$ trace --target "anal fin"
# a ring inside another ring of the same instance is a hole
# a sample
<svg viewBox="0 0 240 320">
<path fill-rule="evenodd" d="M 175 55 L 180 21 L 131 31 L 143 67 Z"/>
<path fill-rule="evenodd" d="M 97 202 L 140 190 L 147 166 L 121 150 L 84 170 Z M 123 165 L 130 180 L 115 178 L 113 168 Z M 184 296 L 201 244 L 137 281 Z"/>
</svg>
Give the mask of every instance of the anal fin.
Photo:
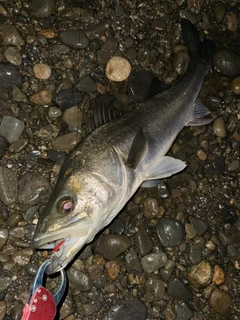
<svg viewBox="0 0 240 320">
<path fill-rule="evenodd" d="M 197 98 L 194 104 L 194 107 L 192 115 L 189 120 L 186 124 L 186 126 L 198 126 L 208 124 L 212 122 L 212 118 L 202 118 L 205 116 L 209 114 L 210 114 L 210 112 L 203 104 L 200 98 Z"/>
</svg>

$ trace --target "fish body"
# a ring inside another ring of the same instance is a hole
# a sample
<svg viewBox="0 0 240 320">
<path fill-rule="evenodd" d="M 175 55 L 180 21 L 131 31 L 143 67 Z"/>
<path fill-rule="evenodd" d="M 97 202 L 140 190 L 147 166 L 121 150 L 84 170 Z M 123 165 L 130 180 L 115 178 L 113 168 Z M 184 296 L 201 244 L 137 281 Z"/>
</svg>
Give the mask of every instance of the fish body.
<svg viewBox="0 0 240 320">
<path fill-rule="evenodd" d="M 172 88 L 158 94 L 119 119 L 101 126 L 87 136 L 85 140 L 76 146 L 63 163 L 55 189 L 49 201 L 40 217 L 34 237 L 34 246 L 41 249 L 55 248 L 52 261 L 47 270 L 49 274 L 58 271 L 67 265 L 84 245 L 92 240 L 101 229 L 110 223 L 140 186 L 152 187 L 158 179 L 168 177 L 184 169 L 185 163 L 180 160 L 165 156 L 179 132 L 187 125 L 199 125 L 211 123 L 211 118 L 201 118 L 209 113 L 197 97 L 210 66 L 211 59 L 214 52 L 214 45 L 210 40 L 201 42 L 196 28 L 187 20 L 182 19 L 183 38 L 191 54 L 191 58 L 187 72 Z"/>
</svg>

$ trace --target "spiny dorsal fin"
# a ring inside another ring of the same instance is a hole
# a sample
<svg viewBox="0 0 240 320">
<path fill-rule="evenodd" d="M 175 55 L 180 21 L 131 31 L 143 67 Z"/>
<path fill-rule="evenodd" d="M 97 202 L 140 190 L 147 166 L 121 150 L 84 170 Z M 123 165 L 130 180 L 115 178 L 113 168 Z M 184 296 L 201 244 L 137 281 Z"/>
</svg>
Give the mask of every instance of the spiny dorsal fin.
<svg viewBox="0 0 240 320">
<path fill-rule="evenodd" d="M 136 169 L 146 152 L 147 151 L 148 143 L 145 137 L 143 132 L 142 127 L 139 127 L 133 140 L 132 146 L 131 146 L 126 164 L 129 167 L 133 169 Z"/>
</svg>

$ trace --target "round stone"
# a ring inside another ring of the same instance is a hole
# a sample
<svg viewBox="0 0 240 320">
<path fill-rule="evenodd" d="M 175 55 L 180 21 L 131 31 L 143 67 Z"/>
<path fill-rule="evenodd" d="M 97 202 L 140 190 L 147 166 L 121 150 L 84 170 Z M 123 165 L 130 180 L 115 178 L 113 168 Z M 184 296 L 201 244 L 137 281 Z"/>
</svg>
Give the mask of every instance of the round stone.
<svg viewBox="0 0 240 320">
<path fill-rule="evenodd" d="M 51 75 L 51 69 L 48 65 L 41 63 L 37 64 L 36 63 L 33 67 L 34 74 L 37 79 L 44 80 L 48 79 Z"/>
<path fill-rule="evenodd" d="M 108 79 L 116 82 L 120 82 L 126 80 L 130 74 L 131 70 L 131 66 L 129 62 L 124 58 L 117 56 L 113 56 L 108 62 L 106 68 L 106 75 Z"/>
<path fill-rule="evenodd" d="M 228 293 L 224 291 L 217 288 L 216 288 L 213 292 L 210 298 L 210 303 L 215 311 L 219 312 L 219 313 L 223 314 L 227 312 L 231 305 L 231 299 Z"/>
<path fill-rule="evenodd" d="M 210 264 L 206 261 L 204 260 L 199 263 L 199 264 L 192 266 L 189 272 L 188 277 L 190 284 L 197 288 L 203 288 L 207 286 L 211 283 L 212 275 L 212 270 Z"/>
<path fill-rule="evenodd" d="M 223 270 L 220 266 L 216 265 L 215 265 L 213 270 L 213 274 L 212 281 L 217 285 L 219 285 L 224 282 L 225 278 L 225 275 Z"/>
<path fill-rule="evenodd" d="M 238 95 L 240 95 L 240 77 L 236 77 L 236 78 L 232 80 L 231 84 L 231 88 L 234 93 Z"/>
<path fill-rule="evenodd" d="M 222 138 L 220 139 L 226 138 L 227 133 L 226 132 L 225 122 L 224 122 L 223 118 L 218 118 L 214 121 L 213 125 L 213 129 L 214 133 L 217 137 Z"/>
<path fill-rule="evenodd" d="M 14 47 L 8 47 L 4 52 L 3 54 L 7 61 L 11 63 L 13 65 L 21 65 L 22 61 L 21 55 L 20 54 L 18 50 Z"/>
<path fill-rule="evenodd" d="M 41 105 L 47 105 L 51 103 L 52 101 L 52 93 L 47 89 L 43 89 L 29 97 L 29 100 L 33 103 Z"/>
</svg>

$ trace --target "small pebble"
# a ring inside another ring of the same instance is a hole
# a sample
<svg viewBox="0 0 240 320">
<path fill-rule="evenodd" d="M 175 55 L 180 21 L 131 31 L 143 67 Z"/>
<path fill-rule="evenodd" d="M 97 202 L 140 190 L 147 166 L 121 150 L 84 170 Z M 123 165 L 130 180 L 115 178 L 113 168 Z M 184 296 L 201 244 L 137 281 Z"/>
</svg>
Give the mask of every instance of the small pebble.
<svg viewBox="0 0 240 320">
<path fill-rule="evenodd" d="M 159 204 L 156 198 L 152 198 L 148 197 L 149 198 L 144 199 L 143 204 L 143 208 L 142 208 L 144 216 L 148 219 L 152 219 L 158 215 L 159 213 Z"/>
<path fill-rule="evenodd" d="M 34 251 L 30 248 L 28 248 L 26 249 L 20 250 L 16 252 L 12 255 L 12 258 L 13 262 L 19 266 L 26 266 L 29 262 Z"/>
<path fill-rule="evenodd" d="M 88 93 L 92 93 L 96 91 L 97 90 L 97 86 L 95 82 L 93 80 L 89 75 L 86 75 L 77 82 L 75 86 L 77 90 L 78 90 L 82 92 Z"/>
<path fill-rule="evenodd" d="M 192 296 L 193 296 L 190 288 L 182 282 L 182 281 L 175 277 L 168 283 L 167 290 L 168 294 L 173 298 L 177 300 L 188 301 L 192 300 Z"/>
<path fill-rule="evenodd" d="M 4 136 L 0 135 L 0 159 L 2 159 L 2 158 L 5 154 L 8 149 L 8 146 L 9 144 L 7 140 Z"/>
<path fill-rule="evenodd" d="M 207 231 L 208 227 L 208 223 L 205 221 L 201 219 L 194 217 L 192 219 L 191 217 L 191 221 L 190 219 L 191 224 L 196 231 L 197 236 L 198 235 L 202 235 Z"/>
<path fill-rule="evenodd" d="M 227 135 L 225 123 L 223 119 L 224 118 L 216 118 L 218 119 L 214 120 L 213 127 L 214 134 L 218 137 L 222 139 L 226 138 Z"/>
<path fill-rule="evenodd" d="M 120 82 L 126 80 L 130 74 L 131 70 L 131 66 L 129 62 L 124 58 L 118 56 L 114 56 L 107 62 L 106 71 L 106 75 L 108 79 L 116 82 Z"/>
<path fill-rule="evenodd" d="M 45 0 L 37 1 L 39 0 L 35 0 L 30 2 L 30 7 L 29 5 L 30 11 L 32 16 L 39 18 L 47 18 L 53 14 L 55 8 L 56 0 Z"/>
<path fill-rule="evenodd" d="M 16 86 L 17 87 L 21 86 L 22 82 L 22 77 L 18 69 L 13 65 L 4 63 L 0 63 L 0 87 L 3 88 L 12 88 Z"/>
<path fill-rule="evenodd" d="M 89 277 L 94 281 L 98 280 L 102 275 L 104 270 L 103 266 L 98 264 L 94 264 L 94 265 L 89 266 L 88 271 Z"/>
<path fill-rule="evenodd" d="M 138 254 L 142 255 L 140 256 L 144 256 L 147 254 L 151 251 L 153 246 L 152 242 L 147 233 L 145 230 L 139 230 L 135 235 L 135 242 Z"/>
<path fill-rule="evenodd" d="M 224 75 L 234 78 L 240 75 L 240 60 L 239 55 L 238 55 L 234 52 L 228 49 L 221 49 L 215 53 L 213 60 L 213 64 L 216 69 Z"/>
<path fill-rule="evenodd" d="M 183 241 L 185 234 L 184 228 L 182 224 L 180 222 L 172 220 L 164 217 L 156 227 L 156 231 L 160 241 L 164 247 L 174 247 L 180 245 Z"/>
<path fill-rule="evenodd" d="M 68 278 L 70 287 L 72 287 L 78 290 L 83 291 L 89 291 L 93 286 L 93 281 L 84 273 L 72 267 L 70 267 L 67 271 Z"/>
<path fill-rule="evenodd" d="M 105 266 L 106 272 L 109 278 L 114 281 L 115 280 L 117 279 L 120 272 L 120 267 L 118 262 L 114 260 L 112 261 L 110 261 L 106 262 Z"/>
<path fill-rule="evenodd" d="M 75 106 L 81 103 L 83 99 L 83 97 L 82 93 L 75 89 L 69 88 L 70 89 L 65 89 L 53 94 L 53 102 L 57 104 L 60 108 L 62 110 L 64 110 L 70 107 Z"/>
<path fill-rule="evenodd" d="M 196 235 L 196 231 L 192 225 L 187 223 L 186 225 L 185 223 L 185 229 L 186 235 L 189 239 L 193 239 Z"/>
<path fill-rule="evenodd" d="M 34 74 L 36 78 L 42 80 L 46 80 L 50 77 L 52 72 L 50 67 L 48 65 L 41 63 L 37 63 L 39 64 L 35 64 L 33 67 Z"/>
<path fill-rule="evenodd" d="M 110 58 L 116 51 L 118 47 L 118 42 L 116 39 L 112 38 L 107 38 L 107 39 L 102 46 L 103 47 L 99 50 L 98 55 L 99 62 L 103 64 L 107 63 Z"/>
<path fill-rule="evenodd" d="M 59 151 L 69 151 L 73 149 L 81 140 L 81 135 L 78 131 L 74 131 L 63 135 L 59 136 L 54 140 L 52 142 L 52 148 Z"/>
<path fill-rule="evenodd" d="M 76 30 L 68 29 L 70 30 L 65 30 L 60 32 L 59 37 L 62 42 L 67 46 L 71 48 L 80 49 L 84 49 L 88 47 L 89 41 L 87 36 L 83 30 Z"/>
<path fill-rule="evenodd" d="M 29 140 L 25 138 L 21 138 L 11 144 L 9 147 L 9 151 L 13 153 L 17 153 L 22 151 L 27 145 L 29 141 Z"/>
<path fill-rule="evenodd" d="M 15 101 L 22 102 L 28 102 L 27 96 L 17 87 L 14 87 L 12 93 L 13 93 L 13 97 Z"/>
<path fill-rule="evenodd" d="M 202 161 L 205 161 L 207 157 L 206 153 L 201 149 L 199 149 L 197 150 L 197 154 L 198 158 Z"/>
<path fill-rule="evenodd" d="M 160 280 L 154 277 L 150 277 L 147 281 L 145 285 L 145 291 L 146 289 L 145 297 L 148 302 L 159 301 L 161 301 L 165 293 L 165 287 L 163 281 Z"/>
<path fill-rule="evenodd" d="M 222 284 L 225 280 L 225 275 L 223 270 L 220 266 L 216 265 L 215 265 L 213 270 L 213 274 L 212 281 L 217 285 L 218 285 Z"/>
<path fill-rule="evenodd" d="M 40 105 L 47 105 L 51 104 L 52 100 L 52 94 L 48 89 L 44 89 L 37 92 L 29 97 L 30 102 Z"/>
<path fill-rule="evenodd" d="M 213 291 L 213 292 L 210 298 L 210 303 L 215 311 L 219 313 L 224 314 L 228 311 L 231 306 L 231 298 L 228 293 L 224 291 L 217 288 Z"/>
<path fill-rule="evenodd" d="M 230 30 L 232 32 L 236 32 L 238 29 L 239 24 L 237 16 L 232 12 L 228 12 L 224 20 L 226 19 L 227 21 L 227 26 L 228 30 Z"/>
<path fill-rule="evenodd" d="M 3 166 L 0 166 L 0 199 L 4 205 L 9 205 L 15 202 L 17 198 L 18 190 L 18 178 L 15 172 Z"/>
<path fill-rule="evenodd" d="M 40 128 L 40 130 L 38 132 L 38 137 L 45 140 L 52 140 L 52 139 L 57 137 L 59 133 L 59 129 L 56 125 L 50 124 L 48 124 Z"/>
<path fill-rule="evenodd" d="M 8 237 L 8 229 L 4 228 L 1 228 L 0 226 L 0 249 L 2 249 L 2 247 L 6 244 Z M 2 288 L 1 289 L 2 291 Z"/>
<path fill-rule="evenodd" d="M 159 253 L 151 253 L 147 255 L 146 255 L 141 259 L 141 263 L 143 270 L 147 273 L 151 273 L 155 271 L 164 266 L 167 260 L 167 256 L 165 253 L 161 252 Z"/>
<path fill-rule="evenodd" d="M 125 256 L 125 263 L 127 270 L 128 273 L 136 275 L 140 275 L 142 272 L 142 268 L 137 255 L 136 251 L 132 249 L 133 250 L 128 251 Z"/>
<path fill-rule="evenodd" d="M 21 65 L 22 63 L 22 59 L 20 54 L 18 50 L 14 47 L 8 47 L 3 53 L 3 54 L 7 61 L 13 65 Z"/>
<path fill-rule="evenodd" d="M 1 29 L 3 40 L 2 45 L 5 46 L 21 46 L 25 44 L 25 42 L 20 34 L 18 30 L 14 25 L 4 24 L 2 30 Z"/>
<path fill-rule="evenodd" d="M 59 108 L 55 107 L 50 107 L 49 110 L 48 115 L 52 118 L 57 118 L 61 116 L 62 114 L 62 112 Z"/>
<path fill-rule="evenodd" d="M 63 121 L 66 122 L 70 129 L 71 130 L 73 130 L 80 127 L 82 123 L 82 113 L 78 107 L 76 105 L 65 110 L 62 117 Z"/>
<path fill-rule="evenodd" d="M 231 88 L 234 93 L 238 95 L 240 95 L 240 77 L 237 77 L 233 79 L 231 83 Z"/>
<path fill-rule="evenodd" d="M 175 308 L 177 315 L 176 319 L 181 320 L 188 320 L 193 319 L 194 312 L 193 314 L 193 312 L 183 300 L 182 302 L 175 303 Z"/>
<path fill-rule="evenodd" d="M 211 283 L 212 277 L 212 269 L 208 261 L 203 260 L 197 265 L 192 266 L 188 274 L 188 279 L 191 285 L 197 288 L 202 288 L 206 287 Z"/>
<path fill-rule="evenodd" d="M 4 116 L 2 119 L 0 127 L 0 135 L 1 135 L 7 139 L 9 143 L 13 143 L 15 141 L 19 139 L 25 127 L 24 122 L 14 117 L 10 116 Z"/>
</svg>

